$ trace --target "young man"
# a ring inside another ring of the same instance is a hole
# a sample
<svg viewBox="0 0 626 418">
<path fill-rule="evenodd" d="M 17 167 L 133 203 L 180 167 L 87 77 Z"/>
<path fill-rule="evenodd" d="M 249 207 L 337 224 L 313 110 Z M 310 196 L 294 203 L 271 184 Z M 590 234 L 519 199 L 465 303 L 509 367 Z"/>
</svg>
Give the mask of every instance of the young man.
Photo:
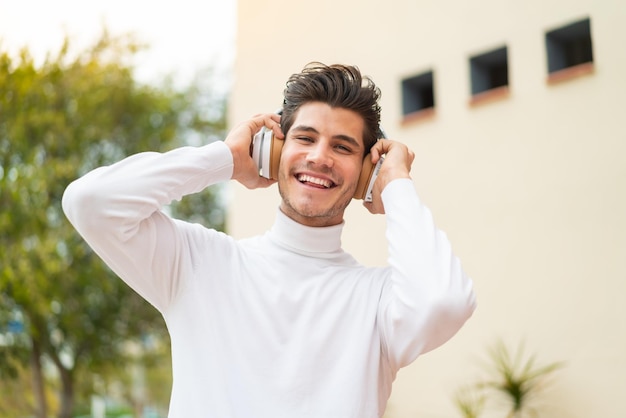
<svg viewBox="0 0 626 418">
<path fill-rule="evenodd" d="M 173 364 L 173 384 L 169 418 L 305 418 L 375 418 L 383 415 L 397 370 L 450 339 L 470 316 L 475 306 L 471 280 L 465 275 L 444 234 L 435 228 L 430 212 L 420 202 L 409 174 L 414 155 L 401 143 L 384 139 L 376 141 L 379 134 L 379 90 L 354 67 L 315 64 L 292 76 L 287 83 L 282 117 L 274 114 L 258 115 L 233 129 L 225 140 L 197 148 L 185 147 L 165 153 L 142 153 L 93 171 L 69 186 L 62 201 L 69 220 L 103 260 L 124 280 L 163 314 L 171 336 Z M 274 182 L 261 177 L 249 153 L 254 134 L 263 127 L 273 130 L 276 137 L 285 140 L 280 160 L 278 186 L 282 199 L 273 227 L 264 235 L 239 241 L 214 230 L 172 219 L 160 211 L 162 206 L 221 181 L 235 179 L 250 188 L 267 187 Z M 340 249 L 344 210 L 352 199 L 363 161 L 370 148 L 373 163 L 386 154 L 373 191 L 373 202 L 365 204 L 372 213 L 386 213 L 389 267 L 367 268 Z"/>
</svg>

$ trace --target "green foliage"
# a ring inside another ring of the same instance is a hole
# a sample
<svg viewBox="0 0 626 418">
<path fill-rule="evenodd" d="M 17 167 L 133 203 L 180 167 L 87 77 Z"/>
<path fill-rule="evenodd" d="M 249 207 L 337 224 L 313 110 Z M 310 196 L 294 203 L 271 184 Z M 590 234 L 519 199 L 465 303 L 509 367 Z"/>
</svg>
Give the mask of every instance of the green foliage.
<svg viewBox="0 0 626 418">
<path fill-rule="evenodd" d="M 533 397 L 541 390 L 543 380 L 550 374 L 562 366 L 559 362 L 541 366 L 537 366 L 536 357 L 532 355 L 526 358 L 522 343 L 515 353 L 510 353 L 506 346 L 501 342 L 489 351 L 493 367 L 498 377 L 494 380 L 487 381 L 484 385 L 497 391 L 507 400 L 510 406 L 510 417 L 520 416 L 529 408 Z"/>
<path fill-rule="evenodd" d="M 0 379 L 0 418 L 9 418 L 26 416 L 32 409 L 34 402 L 32 391 L 25 391 L 24 388 L 30 387 L 32 378 L 29 372 L 20 364 L 16 364 L 16 369 L 9 379 Z"/>
<path fill-rule="evenodd" d="M 507 406 L 507 418 L 521 418 L 525 416 L 533 416 L 537 413 L 534 403 L 535 399 L 541 392 L 545 385 L 547 377 L 557 370 L 562 367 L 562 363 L 556 362 L 545 365 L 538 366 L 534 355 L 529 356 L 525 355 L 523 343 L 512 353 L 505 344 L 500 341 L 489 349 L 490 363 L 487 368 L 490 373 L 491 377 L 474 385 L 461 388 L 455 395 L 455 403 L 464 418 L 478 418 L 485 408 L 486 402 L 491 396 L 504 401 Z"/>
<path fill-rule="evenodd" d="M 206 138 L 204 142 L 222 136 L 225 126 L 223 97 L 212 97 L 206 87 L 197 83 L 182 91 L 175 90 L 170 82 L 158 87 L 139 84 L 133 77 L 132 57 L 138 49 L 138 45 L 126 37 L 112 38 L 105 32 L 94 46 L 72 57 L 69 40 L 59 52 L 38 67 L 25 49 L 17 59 L 0 50 L 0 253 L 0 380 L 18 376 L 17 371 L 29 361 L 29 352 L 35 343 L 40 347 L 46 359 L 58 368 L 66 396 L 75 392 L 70 383 L 80 374 L 111 373 L 110 364 L 124 367 L 126 354 L 121 343 L 148 335 L 165 336 L 164 324 L 157 312 L 111 273 L 84 243 L 65 219 L 60 204 L 63 191 L 70 182 L 95 167 L 111 163 L 131 154 L 142 151 L 163 151 L 184 144 L 188 138 Z M 192 204 L 171 209 L 219 229 L 223 226 L 218 190 L 212 189 L 195 197 Z M 23 326 L 23 332 L 10 328 L 16 322 Z"/>
<path fill-rule="evenodd" d="M 478 418 L 484 409 L 486 400 L 484 393 L 478 392 L 474 386 L 467 386 L 458 390 L 454 400 L 457 407 L 464 418 Z"/>
</svg>

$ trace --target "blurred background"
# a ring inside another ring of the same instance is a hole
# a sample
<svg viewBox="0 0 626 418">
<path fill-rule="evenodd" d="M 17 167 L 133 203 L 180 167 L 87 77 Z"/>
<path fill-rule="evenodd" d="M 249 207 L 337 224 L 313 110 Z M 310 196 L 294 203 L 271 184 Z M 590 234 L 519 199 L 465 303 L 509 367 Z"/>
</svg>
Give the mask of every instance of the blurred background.
<svg viewBox="0 0 626 418">
<path fill-rule="evenodd" d="M 165 417 L 170 386 L 168 340 L 160 317 L 110 273 L 71 230 L 60 211 L 60 195 L 68 182 L 90 169 L 144 149 L 159 150 L 222 139 L 230 126 L 254 114 L 278 109 L 286 79 L 310 61 L 355 64 L 382 89 L 382 121 L 388 136 L 408 144 L 417 153 L 412 172 L 415 186 L 475 282 L 479 308 L 460 333 L 447 344 L 399 372 L 385 418 L 515 417 L 532 416 L 577 418 L 626 416 L 626 303 L 626 129 L 623 124 L 626 64 L 626 6 L 618 0 L 464 1 L 353 0 L 300 3 L 276 0 L 150 2 L 0 1 L 0 392 L 0 417 Z M 271 225 L 280 199 L 275 188 L 250 192 L 234 183 L 210 189 L 168 209 L 174 214 L 221 229 L 238 238 L 261 233 Z M 368 265 L 386 264 L 385 218 L 371 215 L 357 203 L 347 210 L 343 247 Z"/>
</svg>

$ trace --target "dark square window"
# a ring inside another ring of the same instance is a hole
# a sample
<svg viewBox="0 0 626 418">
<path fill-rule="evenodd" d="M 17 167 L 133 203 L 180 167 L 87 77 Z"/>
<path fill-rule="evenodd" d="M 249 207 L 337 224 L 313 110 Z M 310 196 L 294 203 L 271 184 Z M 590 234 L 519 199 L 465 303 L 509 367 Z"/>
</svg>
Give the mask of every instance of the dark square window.
<svg viewBox="0 0 626 418">
<path fill-rule="evenodd" d="M 402 107 L 404 116 L 426 109 L 433 108 L 435 104 L 434 97 L 433 72 L 430 71 L 425 73 L 402 80 Z"/>
<path fill-rule="evenodd" d="M 548 72 L 551 73 L 586 63 L 593 62 L 592 44 L 590 26 L 590 20 L 588 18 L 551 31 L 547 32 L 545 36 L 548 66 Z"/>
<path fill-rule="evenodd" d="M 471 93 L 474 95 L 481 93 L 500 87 L 509 85 L 508 74 L 508 66 L 507 47 L 503 47 L 483 54 L 481 54 L 470 58 Z"/>
</svg>

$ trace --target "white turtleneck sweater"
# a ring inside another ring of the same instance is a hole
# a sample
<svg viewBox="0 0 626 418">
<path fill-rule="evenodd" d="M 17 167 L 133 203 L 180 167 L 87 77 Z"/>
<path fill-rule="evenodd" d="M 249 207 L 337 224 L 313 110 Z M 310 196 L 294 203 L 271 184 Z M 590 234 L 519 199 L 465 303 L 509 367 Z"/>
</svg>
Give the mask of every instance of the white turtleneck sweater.
<svg viewBox="0 0 626 418">
<path fill-rule="evenodd" d="M 398 179 L 387 185 L 382 194 L 387 220 L 389 267 L 367 268 L 341 249 L 342 225 L 317 229 L 300 225 L 278 211 L 274 226 L 263 236 L 238 241 L 221 232 L 170 218 L 160 211 L 163 205 L 216 183 L 229 180 L 233 169 L 232 153 L 224 143 L 218 142 L 198 148 L 185 147 L 165 153 L 143 153 L 92 171 L 66 188 L 62 206 L 73 225 L 101 258 L 134 289 L 162 313 L 172 338 L 173 382 L 169 418 L 372 418 L 382 416 L 397 370 L 451 338 L 471 314 L 475 306 L 471 280 L 464 274 L 445 236 L 434 226 L 430 211 L 421 204 L 409 179 Z"/>
</svg>

